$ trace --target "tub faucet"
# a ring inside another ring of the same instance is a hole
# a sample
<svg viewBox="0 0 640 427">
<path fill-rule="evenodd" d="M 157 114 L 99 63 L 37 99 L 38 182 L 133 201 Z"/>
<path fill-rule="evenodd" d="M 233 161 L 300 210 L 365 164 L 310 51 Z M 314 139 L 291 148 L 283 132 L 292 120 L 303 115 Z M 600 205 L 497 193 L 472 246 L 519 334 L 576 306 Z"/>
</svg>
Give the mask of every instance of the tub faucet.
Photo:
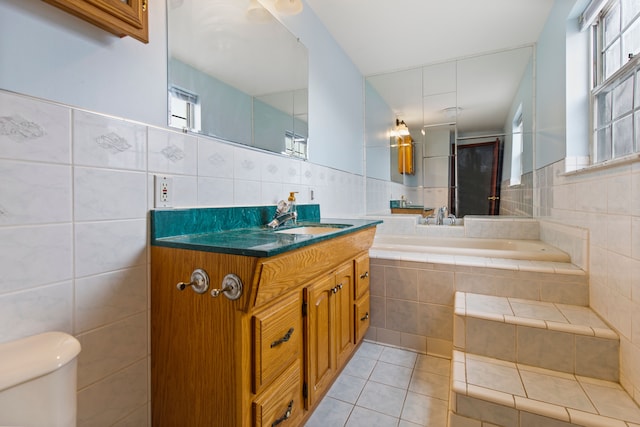
<svg viewBox="0 0 640 427">
<path fill-rule="evenodd" d="M 443 206 L 438 209 L 436 220 L 436 225 L 443 225 L 444 223 L 444 219 L 449 217 L 448 216 L 448 208 L 447 206 Z"/>
</svg>

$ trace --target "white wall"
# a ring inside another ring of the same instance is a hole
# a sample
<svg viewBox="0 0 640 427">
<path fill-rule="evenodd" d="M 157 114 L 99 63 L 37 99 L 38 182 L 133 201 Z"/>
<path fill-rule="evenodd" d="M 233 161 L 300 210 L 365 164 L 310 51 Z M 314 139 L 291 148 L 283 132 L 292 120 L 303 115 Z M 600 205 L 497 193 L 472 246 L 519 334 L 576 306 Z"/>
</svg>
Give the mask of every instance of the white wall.
<svg viewBox="0 0 640 427">
<path fill-rule="evenodd" d="M 570 12 L 576 0 L 556 0 L 550 12 L 549 17 L 537 42 L 536 63 L 536 137 L 535 168 L 543 167 L 564 158 L 566 153 L 566 72 L 566 22 Z"/>
<path fill-rule="evenodd" d="M 309 50 L 309 145 L 310 160 L 314 163 L 364 175 L 364 123 L 363 76 L 332 37 L 307 4 L 302 13 L 292 17 L 282 17 L 281 22 L 294 33 Z"/>
<path fill-rule="evenodd" d="M 104 31 L 41 1 L 3 0 L 0 4 L 0 81 L 0 89 L 5 89 L 88 109 L 160 126 L 167 125 L 166 15 L 163 3 L 154 2 L 149 9 L 150 43 L 145 45 L 129 37 L 120 39 Z"/>
<path fill-rule="evenodd" d="M 365 122 L 366 171 L 367 177 L 390 181 L 391 178 L 390 151 L 390 135 L 391 127 L 395 119 L 394 113 L 369 82 L 365 82 L 365 109 L 366 113 Z"/>
</svg>

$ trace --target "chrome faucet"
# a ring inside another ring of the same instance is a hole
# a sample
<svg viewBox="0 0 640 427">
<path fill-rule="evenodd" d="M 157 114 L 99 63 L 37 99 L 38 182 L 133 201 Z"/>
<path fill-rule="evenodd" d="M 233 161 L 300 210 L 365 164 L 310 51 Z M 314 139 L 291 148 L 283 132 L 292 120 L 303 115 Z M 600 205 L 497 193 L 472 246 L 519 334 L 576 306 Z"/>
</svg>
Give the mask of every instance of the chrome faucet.
<svg viewBox="0 0 640 427">
<path fill-rule="evenodd" d="M 278 214 L 266 225 L 270 228 L 275 229 L 281 226 L 290 220 L 297 221 L 297 212 L 286 212 L 284 213 Z"/>
<path fill-rule="evenodd" d="M 447 206 L 443 206 L 438 209 L 436 220 L 436 225 L 443 225 L 444 223 L 444 219 L 448 217 L 448 208 Z"/>
<path fill-rule="evenodd" d="M 437 225 L 446 225 L 444 224 L 452 225 L 456 223 L 456 219 L 455 215 L 449 213 L 447 205 L 439 208 L 436 212 L 425 219 L 425 224 L 429 224 L 429 219 L 435 220 L 434 224 Z"/>
<path fill-rule="evenodd" d="M 286 201 L 282 200 L 278 202 L 276 212 L 273 218 L 266 226 L 273 229 L 280 227 L 288 221 L 293 220 L 294 224 L 297 220 L 297 211 L 289 211 L 291 204 Z"/>
</svg>

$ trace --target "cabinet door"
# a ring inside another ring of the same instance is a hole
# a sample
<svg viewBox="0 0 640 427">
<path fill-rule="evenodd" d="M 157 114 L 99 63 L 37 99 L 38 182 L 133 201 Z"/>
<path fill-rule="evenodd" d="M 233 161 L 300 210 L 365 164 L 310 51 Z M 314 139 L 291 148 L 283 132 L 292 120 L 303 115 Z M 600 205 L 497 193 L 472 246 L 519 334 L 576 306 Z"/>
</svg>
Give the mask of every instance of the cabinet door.
<svg viewBox="0 0 640 427">
<path fill-rule="evenodd" d="M 148 34 L 148 10 L 147 6 L 148 0 L 43 0 L 120 37 L 127 35 L 131 36 L 145 43 L 149 41 Z"/>
<path fill-rule="evenodd" d="M 307 408 L 312 407 L 330 384 L 336 371 L 335 349 L 334 298 L 335 278 L 332 274 L 305 288 L 305 301 L 307 305 L 307 373 L 308 377 L 307 382 L 308 391 Z"/>
<path fill-rule="evenodd" d="M 333 297 L 335 301 L 336 348 L 337 366 L 342 366 L 346 361 L 355 347 L 353 320 L 354 313 L 352 309 L 353 305 L 353 269 L 351 261 L 336 271 L 336 279 Z"/>
</svg>

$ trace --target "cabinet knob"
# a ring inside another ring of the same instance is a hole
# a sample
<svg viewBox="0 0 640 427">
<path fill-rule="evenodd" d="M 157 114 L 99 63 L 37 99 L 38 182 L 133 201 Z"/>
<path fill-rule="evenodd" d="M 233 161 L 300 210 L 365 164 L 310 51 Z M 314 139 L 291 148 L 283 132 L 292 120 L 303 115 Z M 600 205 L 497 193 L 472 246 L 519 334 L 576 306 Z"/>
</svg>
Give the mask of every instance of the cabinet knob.
<svg viewBox="0 0 640 427">
<path fill-rule="evenodd" d="M 369 274 L 367 270 L 366 272 L 360 275 L 360 279 L 365 279 L 365 278 L 369 277 Z"/>
<path fill-rule="evenodd" d="M 369 319 L 369 314 L 367 311 L 364 316 L 359 320 L 364 321 L 368 319 Z"/>
<path fill-rule="evenodd" d="M 192 272 L 189 283 L 181 282 L 177 284 L 177 289 L 181 291 L 190 286 L 193 290 L 195 292 L 199 294 L 205 293 L 209 287 L 209 277 L 205 270 L 201 269 L 196 269 Z"/>
<path fill-rule="evenodd" d="M 243 285 L 241 279 L 236 275 L 231 273 L 226 275 L 223 279 L 220 289 L 213 289 L 211 292 L 211 296 L 215 298 L 219 296 L 220 294 L 224 294 L 228 299 L 233 300 L 237 300 L 242 294 L 243 289 Z"/>
</svg>

